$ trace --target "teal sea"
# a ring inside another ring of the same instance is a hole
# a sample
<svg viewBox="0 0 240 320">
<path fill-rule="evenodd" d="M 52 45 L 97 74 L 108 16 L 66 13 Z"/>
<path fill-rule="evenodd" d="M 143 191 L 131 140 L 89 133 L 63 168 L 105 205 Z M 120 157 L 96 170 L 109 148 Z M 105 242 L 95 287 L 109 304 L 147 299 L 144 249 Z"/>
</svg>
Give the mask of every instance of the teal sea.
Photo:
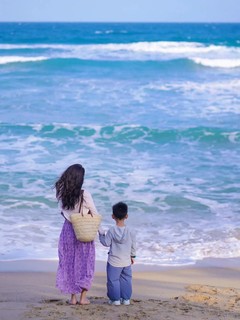
<svg viewBox="0 0 240 320">
<path fill-rule="evenodd" d="M 208 257 L 227 258 L 240 256 L 240 40 L 240 24 L 184 24 L 78 23 L 0 23 L 0 260 L 25 259 L 56 259 L 58 238 L 63 221 L 58 208 L 53 187 L 55 181 L 70 164 L 81 162 L 86 169 L 85 187 L 92 193 L 97 208 L 103 217 L 103 228 L 107 229 L 113 222 L 111 218 L 111 207 L 115 202 L 124 201 L 130 206 L 128 224 L 136 231 L 138 248 L 137 261 L 144 264 L 173 265 L 191 264 Z M 106 260 L 107 250 L 96 241 L 97 260 Z"/>
</svg>

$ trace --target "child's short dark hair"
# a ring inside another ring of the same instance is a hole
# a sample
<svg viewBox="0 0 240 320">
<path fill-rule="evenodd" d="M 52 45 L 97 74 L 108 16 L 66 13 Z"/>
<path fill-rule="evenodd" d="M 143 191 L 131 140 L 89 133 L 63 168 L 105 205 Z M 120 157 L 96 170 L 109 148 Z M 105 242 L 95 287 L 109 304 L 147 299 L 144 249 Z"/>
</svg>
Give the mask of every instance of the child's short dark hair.
<svg viewBox="0 0 240 320">
<path fill-rule="evenodd" d="M 124 219 L 127 215 L 128 211 L 128 205 L 123 202 L 119 202 L 114 205 L 113 205 L 112 209 L 113 215 L 114 217 L 120 220 Z"/>
</svg>

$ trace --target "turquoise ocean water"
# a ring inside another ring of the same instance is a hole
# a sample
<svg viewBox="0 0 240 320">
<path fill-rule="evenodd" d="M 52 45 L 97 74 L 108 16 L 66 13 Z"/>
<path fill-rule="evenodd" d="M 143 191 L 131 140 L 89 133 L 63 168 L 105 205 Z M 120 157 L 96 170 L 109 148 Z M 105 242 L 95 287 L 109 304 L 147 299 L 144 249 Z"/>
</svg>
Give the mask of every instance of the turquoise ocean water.
<svg viewBox="0 0 240 320">
<path fill-rule="evenodd" d="M 57 241 L 63 221 L 58 209 L 53 188 L 54 182 L 68 165 L 79 162 L 86 167 L 85 187 L 92 192 L 97 208 L 103 216 L 103 227 L 108 228 L 113 222 L 111 218 L 111 205 L 123 199 L 129 206 L 129 224 L 136 230 L 138 242 L 138 261 L 145 264 L 172 265 L 188 264 L 207 257 L 236 257 L 240 255 L 240 30 L 240 24 L 113 24 L 15 23 L 0 23 L 0 260 L 57 258 Z M 97 260 L 106 260 L 107 250 L 96 242 Z"/>
</svg>

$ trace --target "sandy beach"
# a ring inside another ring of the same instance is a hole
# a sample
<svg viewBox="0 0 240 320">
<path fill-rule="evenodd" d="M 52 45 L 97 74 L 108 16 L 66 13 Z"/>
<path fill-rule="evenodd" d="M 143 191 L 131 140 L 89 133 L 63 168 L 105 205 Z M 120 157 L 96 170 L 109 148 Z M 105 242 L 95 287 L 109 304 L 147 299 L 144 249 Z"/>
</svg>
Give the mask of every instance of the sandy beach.
<svg viewBox="0 0 240 320">
<path fill-rule="evenodd" d="M 164 267 L 135 265 L 133 279 L 133 296 L 130 306 L 109 306 L 106 294 L 106 288 L 105 263 L 100 262 L 96 263 L 96 273 L 92 288 L 89 292 L 90 306 L 68 306 L 67 301 L 70 296 L 61 294 L 55 287 L 55 273 L 57 261 L 20 261 L 0 262 L 0 303 L 1 309 L 0 320 L 19 319 L 53 319 L 90 319 L 94 320 L 107 319 L 174 319 L 208 319 L 212 320 L 217 319 L 240 319 L 240 269 L 239 259 L 219 260 L 208 260 L 198 263 L 194 266 L 180 267 Z"/>
</svg>

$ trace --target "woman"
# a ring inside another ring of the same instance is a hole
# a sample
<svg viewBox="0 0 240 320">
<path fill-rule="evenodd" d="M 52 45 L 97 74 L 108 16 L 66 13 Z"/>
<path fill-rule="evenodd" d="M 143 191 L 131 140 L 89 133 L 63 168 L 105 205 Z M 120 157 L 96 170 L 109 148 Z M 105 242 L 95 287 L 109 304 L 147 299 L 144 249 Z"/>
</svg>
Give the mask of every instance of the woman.
<svg viewBox="0 0 240 320">
<path fill-rule="evenodd" d="M 84 305 L 91 303 L 86 297 L 87 292 L 91 286 L 93 278 L 95 265 L 95 246 L 94 241 L 88 242 L 82 242 L 77 240 L 70 219 L 71 213 L 80 211 L 80 206 L 82 206 L 81 211 L 86 215 L 90 210 L 92 214 L 98 214 L 90 193 L 82 188 L 84 180 L 85 169 L 79 164 L 74 164 L 67 168 L 55 184 L 56 192 L 56 197 L 60 203 L 62 212 L 61 212 L 65 219 L 60 236 L 58 248 L 59 259 L 59 263 L 57 272 L 56 285 L 62 292 L 71 294 L 70 304 L 76 305 L 77 303 Z M 78 292 L 80 295 L 80 299 L 78 303 L 77 297 Z M 81 196 L 84 199 L 81 201 Z"/>
</svg>

